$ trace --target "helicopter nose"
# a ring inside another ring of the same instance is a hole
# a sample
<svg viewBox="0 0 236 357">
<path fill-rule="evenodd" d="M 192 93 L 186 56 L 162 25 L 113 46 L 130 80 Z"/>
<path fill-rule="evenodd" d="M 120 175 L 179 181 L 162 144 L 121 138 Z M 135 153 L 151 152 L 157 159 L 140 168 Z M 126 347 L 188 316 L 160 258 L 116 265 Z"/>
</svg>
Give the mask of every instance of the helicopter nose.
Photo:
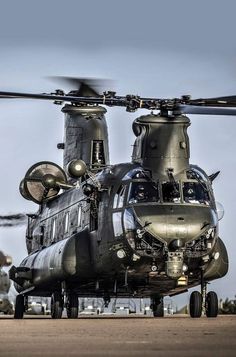
<svg viewBox="0 0 236 357">
<path fill-rule="evenodd" d="M 173 205 L 154 205 L 152 206 L 138 205 L 133 208 L 137 220 L 141 226 L 145 226 L 148 221 L 149 223 L 144 229 L 150 234 L 168 245 L 171 250 L 177 250 L 185 245 L 185 243 L 199 236 L 209 227 L 215 227 L 217 224 L 217 216 L 213 209 L 208 206 L 199 205 L 199 206 Z"/>
</svg>

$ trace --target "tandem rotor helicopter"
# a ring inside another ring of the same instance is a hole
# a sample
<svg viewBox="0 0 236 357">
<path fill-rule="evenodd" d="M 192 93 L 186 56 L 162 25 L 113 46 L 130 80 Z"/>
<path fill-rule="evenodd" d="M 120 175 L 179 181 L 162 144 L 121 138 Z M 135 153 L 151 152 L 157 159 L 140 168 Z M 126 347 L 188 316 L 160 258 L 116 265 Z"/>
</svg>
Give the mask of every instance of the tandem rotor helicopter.
<svg viewBox="0 0 236 357">
<path fill-rule="evenodd" d="M 223 215 L 223 207 L 215 201 L 212 184 L 219 172 L 207 175 L 203 169 L 189 163 L 189 140 L 187 132 L 190 121 L 186 114 L 236 115 L 236 96 L 201 99 L 193 99 L 189 96 L 171 99 L 145 98 L 131 95 L 119 96 L 110 90 L 101 94 L 97 91 L 98 80 L 77 79 L 79 89 L 64 93 L 61 89 L 49 94 L 38 94 L 7 92 L 0 92 L 0 98 L 29 98 L 54 101 L 55 105 L 65 103 L 61 111 L 65 114 L 65 133 L 64 142 L 57 145 L 64 153 L 63 169 L 56 164 L 46 161 L 37 163 L 28 170 L 20 185 L 20 191 L 23 197 L 38 204 L 40 209 L 34 214 L 29 214 L 26 241 L 28 255 L 18 267 L 12 266 L 10 275 L 19 294 L 16 299 L 15 318 L 23 318 L 28 296 L 51 297 L 51 318 L 60 319 L 65 306 L 68 318 L 78 318 L 78 297 L 103 297 L 106 306 L 112 297 L 151 297 L 153 316 L 163 317 L 163 297 L 180 294 L 197 285 L 201 285 L 201 292 L 193 291 L 190 297 L 190 316 L 196 318 L 205 313 L 207 317 L 216 317 L 218 312 L 218 300 L 215 291 L 207 291 L 207 283 L 224 276 L 228 270 L 228 258 L 225 246 L 219 235 L 219 221 Z M 138 117 L 133 123 L 133 131 L 136 137 L 133 149 L 132 162 L 109 165 L 108 137 L 104 106 L 122 106 L 130 113 L 142 108 L 150 110 L 149 114 Z"/>
</svg>

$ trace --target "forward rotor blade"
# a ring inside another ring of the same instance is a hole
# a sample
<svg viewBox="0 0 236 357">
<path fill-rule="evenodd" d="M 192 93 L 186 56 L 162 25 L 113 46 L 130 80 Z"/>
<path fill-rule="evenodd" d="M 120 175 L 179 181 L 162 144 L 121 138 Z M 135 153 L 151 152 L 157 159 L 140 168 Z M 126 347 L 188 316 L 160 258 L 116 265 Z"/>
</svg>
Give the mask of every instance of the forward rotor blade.
<svg viewBox="0 0 236 357">
<path fill-rule="evenodd" d="M 227 107 L 232 106 L 232 107 L 236 106 L 236 96 L 224 96 L 224 97 L 206 98 L 194 99 L 190 99 L 188 103 L 187 104 L 199 105 L 208 106 L 223 107 Z"/>
<path fill-rule="evenodd" d="M 180 104 L 176 106 L 174 110 L 173 109 L 174 114 L 193 114 L 212 115 L 232 115 L 232 116 L 236 115 L 236 105 L 235 103 L 235 108 L 219 107 L 203 106 L 185 105 Z"/>
</svg>

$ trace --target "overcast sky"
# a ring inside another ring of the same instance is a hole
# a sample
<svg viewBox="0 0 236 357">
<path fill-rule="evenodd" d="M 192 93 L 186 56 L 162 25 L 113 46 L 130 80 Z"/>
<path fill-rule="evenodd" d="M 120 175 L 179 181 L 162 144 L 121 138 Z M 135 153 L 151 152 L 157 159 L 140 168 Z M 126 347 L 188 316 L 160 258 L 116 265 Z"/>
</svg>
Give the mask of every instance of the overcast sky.
<svg viewBox="0 0 236 357">
<path fill-rule="evenodd" d="M 235 23 L 236 3 L 232 1 L 192 1 L 188 0 L 170 1 L 147 0 L 143 2 L 131 1 L 82 1 L 78 0 L 56 1 L 11 1 L 1 1 L 0 26 L 0 90 L 10 90 L 42 92 L 52 91 L 63 86 L 49 81 L 46 77 L 55 75 L 84 76 L 116 79 L 116 90 L 121 95 L 132 93 L 143 96 L 174 97 L 189 93 L 194 97 L 205 97 L 236 94 L 236 43 L 235 39 L 236 27 Z M 0 100 L 0 159 L 1 169 L 0 192 L 0 214 L 19 212 L 32 212 L 37 210 L 37 206 L 23 199 L 18 192 L 18 186 L 28 167 L 41 159 L 62 163 L 62 153 L 56 149 L 56 143 L 63 141 L 63 116 L 59 107 L 47 102 L 28 100 Z M 235 209 L 236 121 L 235 117 L 223 117 L 191 116 L 192 125 L 189 131 L 191 146 L 191 163 L 200 165 L 209 174 L 221 169 L 221 174 L 214 183 L 216 197 L 225 207 L 225 216 L 220 225 L 220 235 L 227 246 L 230 258 L 230 270 L 228 276 L 213 283 L 211 288 L 216 290 L 220 296 L 233 298 L 236 293 L 235 281 L 236 269 Z M 131 125 L 135 117 L 145 112 L 140 112 L 133 114 L 127 113 L 121 108 L 109 108 L 107 118 L 109 128 L 110 154 L 112 163 L 130 161 L 131 149 L 134 140 Z M 10 229 L 0 229 L 0 247 L 13 256 L 14 264 L 18 264 L 26 254 L 24 235 L 24 228 Z"/>
</svg>

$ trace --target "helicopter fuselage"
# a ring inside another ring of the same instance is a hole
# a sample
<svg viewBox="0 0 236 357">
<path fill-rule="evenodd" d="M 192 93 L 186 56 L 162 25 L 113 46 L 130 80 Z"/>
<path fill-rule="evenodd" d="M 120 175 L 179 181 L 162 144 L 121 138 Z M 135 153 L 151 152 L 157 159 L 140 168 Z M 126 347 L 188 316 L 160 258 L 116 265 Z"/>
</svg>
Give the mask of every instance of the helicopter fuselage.
<svg viewBox="0 0 236 357">
<path fill-rule="evenodd" d="M 193 166 L 185 181 L 168 182 L 164 181 L 154 182 L 143 168 L 137 164 L 120 164 L 105 169 L 96 175 L 95 181 L 89 180 L 44 203 L 37 214 L 29 217 L 27 236 L 28 257 L 23 260 L 18 270 L 17 290 L 21 292 L 30 290 L 31 295 L 49 296 L 62 285 L 81 296 L 99 296 L 107 292 L 111 296 L 119 294 L 122 296 L 133 295 L 139 296 L 174 295 L 200 283 L 202 270 L 207 280 L 217 279 L 226 274 L 228 268 L 226 248 L 218 236 L 218 221 L 215 203 L 210 181 L 201 169 Z M 90 195 L 86 196 L 83 189 L 89 185 L 92 189 Z M 197 180 L 195 174 L 201 176 L 201 181 Z M 144 188 L 143 192 L 138 192 L 139 187 Z M 191 195 L 187 197 L 187 188 Z M 173 187 L 177 190 L 172 194 Z"/>
</svg>

